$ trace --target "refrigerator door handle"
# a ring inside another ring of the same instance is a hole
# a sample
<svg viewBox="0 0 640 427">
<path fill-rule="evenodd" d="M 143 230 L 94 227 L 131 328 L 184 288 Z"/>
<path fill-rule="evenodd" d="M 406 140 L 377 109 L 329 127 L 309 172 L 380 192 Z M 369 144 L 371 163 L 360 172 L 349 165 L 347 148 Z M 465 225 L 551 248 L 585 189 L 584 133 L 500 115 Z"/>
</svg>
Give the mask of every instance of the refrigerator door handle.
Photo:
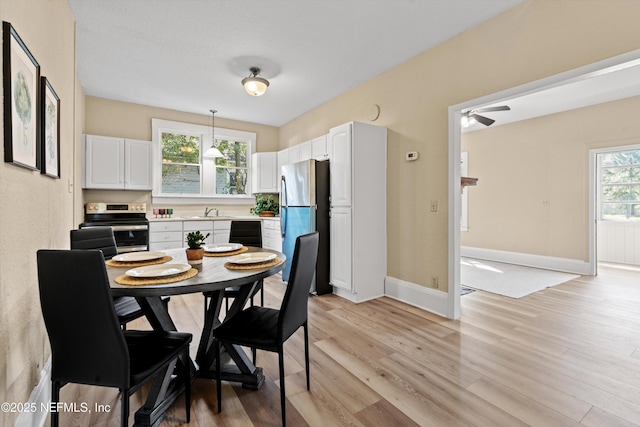
<svg viewBox="0 0 640 427">
<path fill-rule="evenodd" d="M 285 176 L 281 174 L 281 181 L 280 206 L 287 208 L 287 192 Z M 283 212 L 284 215 L 281 214 L 281 219 L 280 223 L 281 233 L 282 237 L 285 237 L 286 223 L 287 216 L 286 212 Z"/>
</svg>

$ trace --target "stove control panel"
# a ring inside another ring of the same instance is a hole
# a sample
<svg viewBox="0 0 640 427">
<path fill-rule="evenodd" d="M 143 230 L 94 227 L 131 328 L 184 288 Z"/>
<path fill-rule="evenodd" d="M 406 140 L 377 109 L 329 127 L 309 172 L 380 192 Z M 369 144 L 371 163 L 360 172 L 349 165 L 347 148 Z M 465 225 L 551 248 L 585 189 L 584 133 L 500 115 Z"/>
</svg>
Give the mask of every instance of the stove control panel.
<svg viewBox="0 0 640 427">
<path fill-rule="evenodd" d="M 111 213 L 146 213 L 146 203 L 111 203 L 91 202 L 85 204 L 85 214 Z"/>
</svg>

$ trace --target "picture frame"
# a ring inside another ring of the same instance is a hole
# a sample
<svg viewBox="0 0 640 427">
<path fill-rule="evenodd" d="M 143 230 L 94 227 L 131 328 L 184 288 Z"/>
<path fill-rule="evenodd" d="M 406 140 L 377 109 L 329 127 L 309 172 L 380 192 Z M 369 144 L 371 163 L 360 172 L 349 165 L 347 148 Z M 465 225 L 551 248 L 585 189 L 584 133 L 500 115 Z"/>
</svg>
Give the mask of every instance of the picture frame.
<svg viewBox="0 0 640 427">
<path fill-rule="evenodd" d="M 3 84 L 4 106 L 4 162 L 12 163 L 29 169 L 36 170 L 40 169 L 40 148 L 38 130 L 40 76 L 40 66 L 36 60 L 11 24 L 3 20 Z"/>
<path fill-rule="evenodd" d="M 41 173 L 53 178 L 60 178 L 60 99 L 47 78 L 43 76 L 41 78 L 41 89 L 40 87 L 41 98 L 40 131 Z"/>
</svg>

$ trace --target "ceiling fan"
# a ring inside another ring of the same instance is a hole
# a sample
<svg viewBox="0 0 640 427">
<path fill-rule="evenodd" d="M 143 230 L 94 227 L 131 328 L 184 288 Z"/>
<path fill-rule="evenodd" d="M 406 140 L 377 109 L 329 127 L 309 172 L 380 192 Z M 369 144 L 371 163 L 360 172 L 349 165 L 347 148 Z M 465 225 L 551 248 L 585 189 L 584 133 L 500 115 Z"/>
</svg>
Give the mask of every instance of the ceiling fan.
<svg viewBox="0 0 640 427">
<path fill-rule="evenodd" d="M 510 110 L 510 107 L 506 105 L 501 106 L 489 107 L 470 110 L 462 113 L 462 118 L 461 123 L 463 127 L 469 127 L 478 122 L 486 126 L 492 125 L 496 121 L 492 119 L 484 116 L 477 113 L 493 112 L 498 111 L 505 111 Z"/>
</svg>

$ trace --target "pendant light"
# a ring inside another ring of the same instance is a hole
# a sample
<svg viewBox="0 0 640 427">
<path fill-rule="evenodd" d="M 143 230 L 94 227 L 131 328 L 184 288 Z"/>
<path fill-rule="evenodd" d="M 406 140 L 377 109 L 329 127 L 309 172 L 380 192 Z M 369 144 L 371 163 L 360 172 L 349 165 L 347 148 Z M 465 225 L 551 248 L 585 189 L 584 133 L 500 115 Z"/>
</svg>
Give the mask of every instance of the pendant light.
<svg viewBox="0 0 640 427">
<path fill-rule="evenodd" d="M 213 109 L 209 111 L 212 113 L 211 137 L 211 146 L 207 149 L 203 155 L 203 157 L 208 158 L 220 158 L 224 157 L 217 147 L 215 141 L 215 114 L 218 111 Z"/>
<path fill-rule="evenodd" d="M 261 70 L 257 67 L 250 67 L 251 76 L 245 78 L 241 81 L 247 93 L 253 96 L 259 96 L 263 95 L 266 91 L 269 85 L 269 81 L 263 78 L 258 76 Z"/>
</svg>

